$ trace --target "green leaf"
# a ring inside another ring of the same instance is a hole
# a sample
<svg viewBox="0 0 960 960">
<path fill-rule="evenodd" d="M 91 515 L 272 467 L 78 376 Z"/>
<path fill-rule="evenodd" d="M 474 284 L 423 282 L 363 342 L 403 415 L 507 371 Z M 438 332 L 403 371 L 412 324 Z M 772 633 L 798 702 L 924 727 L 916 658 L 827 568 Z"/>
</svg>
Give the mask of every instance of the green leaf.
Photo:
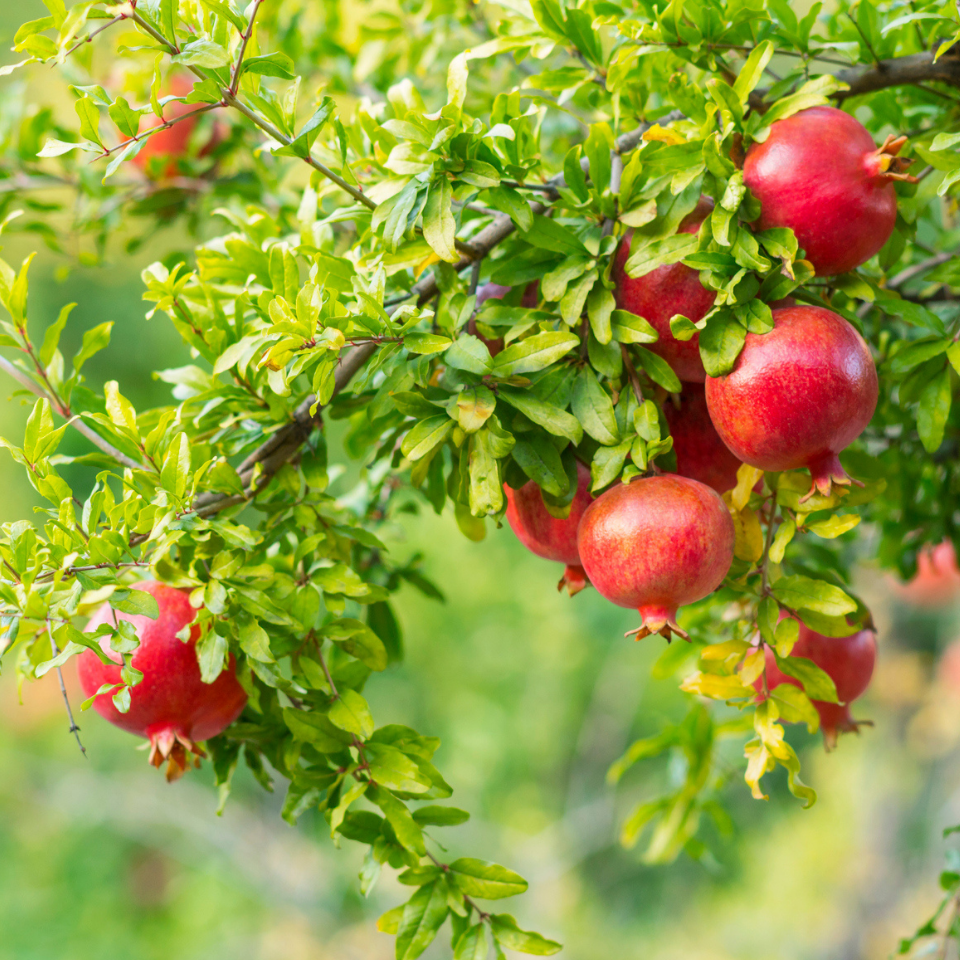
<svg viewBox="0 0 960 960">
<path fill-rule="evenodd" d="M 487 347 L 478 337 L 468 334 L 460 336 L 446 351 L 444 357 L 444 363 L 455 368 L 481 376 L 489 374 L 493 371 L 494 362 Z"/>
<path fill-rule="evenodd" d="M 808 524 L 807 529 L 819 536 L 826 539 L 833 539 L 842 535 L 858 525 L 861 519 L 857 514 L 833 515 L 826 520 Z"/>
<path fill-rule="evenodd" d="M 455 222 L 452 212 L 452 185 L 446 177 L 442 177 L 431 187 L 423 214 L 423 230 L 424 238 L 433 250 L 442 260 L 452 263 L 458 262 L 459 256 L 455 244 Z"/>
<path fill-rule="evenodd" d="M 402 442 L 401 450 L 408 459 L 415 461 L 425 456 L 444 441 L 452 432 L 457 424 L 444 413 L 419 422 L 411 429 Z"/>
<path fill-rule="evenodd" d="M 638 347 L 635 352 L 640 364 L 652 381 L 672 393 L 678 393 L 683 389 L 679 379 L 666 361 L 656 354 L 643 347 Z"/>
<path fill-rule="evenodd" d="M 719 377 L 731 372 L 744 345 L 747 331 L 734 317 L 730 312 L 724 311 L 711 318 L 704 329 L 700 332 L 699 341 L 701 357 L 707 374 L 712 377 Z"/>
<path fill-rule="evenodd" d="M 591 489 L 595 492 L 608 485 L 618 478 L 623 469 L 624 464 L 633 444 L 633 440 L 627 440 L 615 446 L 602 446 L 596 451 L 591 466 Z"/>
<path fill-rule="evenodd" d="M 546 430 L 550 434 L 568 439 L 577 446 L 582 441 L 583 429 L 575 417 L 556 406 L 541 400 L 529 392 L 501 386 L 498 392 L 498 397 L 522 413 L 529 419 Z"/>
<path fill-rule="evenodd" d="M 611 315 L 613 339 L 623 344 L 644 343 L 653 343 L 659 339 L 659 334 L 644 318 L 624 310 L 614 310 Z"/>
<path fill-rule="evenodd" d="M 420 888 L 405 906 L 398 928 L 396 944 L 396 960 L 413 960 L 421 955 L 432 942 L 437 932 L 444 922 L 449 912 L 447 887 L 445 881 L 440 879 Z"/>
<path fill-rule="evenodd" d="M 519 439 L 512 451 L 513 458 L 520 465 L 527 477 L 535 482 L 546 492 L 557 497 L 562 497 L 569 491 L 569 482 L 558 450 L 549 440 L 541 435 L 533 435 L 528 439 Z"/>
<path fill-rule="evenodd" d="M 485 899 L 500 899 L 520 894 L 526 891 L 528 884 L 520 875 L 498 864 L 474 858 L 460 858 L 449 865 L 449 874 L 463 893 L 473 897 L 479 897 Z"/>
<path fill-rule="evenodd" d="M 296 75 L 294 61 L 286 54 L 280 51 L 264 55 L 246 58 L 243 62 L 240 72 L 264 76 L 291 79 Z"/>
<path fill-rule="evenodd" d="M 365 739 L 374 732 L 374 723 L 367 702 L 360 694 L 349 688 L 340 691 L 340 696 L 329 709 L 328 716 L 330 720 L 336 727 Z"/>
<path fill-rule="evenodd" d="M 297 710 L 292 708 L 283 708 L 283 721 L 296 739 L 310 744 L 321 753 L 338 753 L 353 741 L 350 735 L 334 726 L 326 716 L 320 713 Z"/>
<path fill-rule="evenodd" d="M 857 608 L 857 603 L 840 588 L 826 582 L 799 575 L 795 575 L 782 578 L 774 583 L 772 588 L 775 597 L 785 606 L 793 610 L 810 610 L 831 616 L 840 616 L 854 612 Z"/>
<path fill-rule="evenodd" d="M 413 819 L 422 826 L 457 826 L 467 821 L 470 816 L 468 812 L 457 808 L 437 805 L 428 805 L 413 811 Z"/>
<path fill-rule="evenodd" d="M 579 346 L 579 338 L 570 332 L 547 332 L 534 335 L 511 345 L 496 356 L 493 361 L 492 375 L 505 378 L 513 375 L 538 371 L 557 361 L 571 350 Z"/>
<path fill-rule="evenodd" d="M 378 636 L 365 624 L 358 620 L 347 618 L 334 621 L 323 628 L 322 633 L 346 652 L 376 671 L 381 671 L 386 668 L 388 661 L 386 648 Z"/>
<path fill-rule="evenodd" d="M 413 354 L 430 355 L 442 352 L 454 342 L 448 337 L 430 333 L 416 332 L 411 332 L 404 335 L 403 342 L 405 347 Z"/>
<path fill-rule="evenodd" d="M 575 382 L 571 403 L 572 411 L 583 427 L 586 433 L 605 446 L 613 446 L 621 440 L 611 398 L 601 386 L 591 368 L 585 366 L 580 371 Z"/>
<path fill-rule="evenodd" d="M 230 63 L 230 55 L 222 45 L 206 39 L 197 39 L 184 45 L 179 54 L 171 56 L 171 61 L 182 66 L 194 66 L 212 69 L 224 66 Z"/>
<path fill-rule="evenodd" d="M 835 703 L 839 702 L 835 684 L 831 677 L 810 659 L 796 656 L 784 657 L 776 656 L 776 663 L 781 672 L 800 681 L 806 694 L 813 700 Z"/>
<path fill-rule="evenodd" d="M 733 87 L 734 92 L 744 105 L 747 101 L 748 95 L 754 90 L 761 79 L 763 72 L 775 51 L 774 44 L 769 40 L 765 40 L 755 46 L 740 71 Z"/>
<path fill-rule="evenodd" d="M 143 616 L 155 621 L 159 616 L 159 606 L 153 595 L 142 590 L 136 589 L 118 590 L 111 596 L 110 605 L 115 609 L 129 615 Z"/>
<path fill-rule="evenodd" d="M 75 109 L 80 121 L 80 132 L 83 137 L 104 149 L 98 130 L 100 115 L 95 101 L 89 96 L 84 96 L 75 102 Z"/>
<path fill-rule="evenodd" d="M 559 952 L 562 948 L 562 944 L 546 939 L 537 933 L 524 931 L 519 928 L 514 918 L 509 915 L 491 915 L 490 920 L 495 939 L 503 946 L 522 953 L 541 956 L 552 955 Z"/>
<path fill-rule="evenodd" d="M 928 382 L 921 392 L 917 414 L 918 433 L 925 449 L 930 453 L 935 453 L 940 447 L 943 441 L 945 427 L 951 409 L 952 395 L 949 366 L 945 368 Z"/>
<path fill-rule="evenodd" d="M 480 922 L 470 926 L 464 930 L 457 940 L 454 949 L 454 960 L 488 960 L 489 947 L 486 923 Z"/>
</svg>

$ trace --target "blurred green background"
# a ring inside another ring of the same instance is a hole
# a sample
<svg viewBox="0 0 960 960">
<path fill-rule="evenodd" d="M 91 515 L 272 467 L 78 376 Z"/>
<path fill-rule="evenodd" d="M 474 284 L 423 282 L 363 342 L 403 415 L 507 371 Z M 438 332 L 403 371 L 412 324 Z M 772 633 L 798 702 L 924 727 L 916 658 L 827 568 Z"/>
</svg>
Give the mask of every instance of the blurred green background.
<svg viewBox="0 0 960 960">
<path fill-rule="evenodd" d="M 752 801 L 741 780 L 737 756 L 725 796 L 735 825 L 730 837 L 707 833 L 712 857 L 653 867 L 617 844 L 618 828 L 634 803 L 651 797 L 680 772 L 670 760 L 640 764 L 616 791 L 605 783 L 605 770 L 632 740 L 684 715 L 686 704 L 675 679 L 651 680 L 650 669 L 662 649 L 660 638 L 638 644 L 622 638 L 636 618 L 587 591 L 572 600 L 555 592 L 559 568 L 527 554 L 505 527 L 477 545 L 462 538 L 452 520 L 426 511 L 391 532 L 398 557 L 424 550 L 426 571 L 448 596 L 443 605 L 404 588 L 397 605 L 405 635 L 407 661 L 372 680 L 368 691 L 380 722 L 408 723 L 444 741 L 436 761 L 474 819 L 446 836 L 452 855 L 480 853 L 517 869 L 530 880 L 531 890 L 512 906 L 522 924 L 564 940 L 568 958 L 855 960 L 888 957 L 936 904 L 943 827 L 960 821 L 960 685 L 936 661 L 960 634 L 957 604 L 927 610 L 907 606 L 881 574 L 865 568 L 858 587 L 873 607 L 880 627 L 880 663 L 872 689 L 854 711 L 877 724 L 826 756 L 817 737 L 790 730 L 803 758 L 804 778 L 821 793 L 817 806 L 804 812 L 774 775 L 768 803 Z M 89 713 L 81 718 L 86 760 L 70 736 L 53 676 L 18 693 L 10 664 L 0 679 L 0 960 L 171 958 L 182 960 L 378 960 L 392 955 L 392 938 L 376 933 L 374 919 L 406 894 L 386 875 L 367 902 L 358 893 L 359 849 L 335 850 L 319 817 L 289 828 L 278 816 L 283 795 L 267 795 L 241 772 L 225 814 L 218 819 L 209 768 L 168 786 L 131 739 Z M 83 329 L 113 319 L 113 343 L 87 369 L 93 381 L 115 378 L 137 406 L 166 400 L 168 390 L 150 372 L 188 361 L 188 353 L 165 319 L 144 320 L 140 268 L 185 241 L 166 229 L 133 261 L 116 256 L 109 266 L 62 275 L 63 260 L 42 251 L 32 271 L 30 314 L 38 328 L 53 319 L 63 302 L 79 302 L 64 338 L 65 353 L 78 345 Z M 0 454 L 0 521 L 29 516 L 33 493 L 10 459 Z M 1 384 L 0 433 L 19 441 L 27 408 L 8 382 Z M 15 26 L 40 3 L 0 4 L 0 48 L 7 49 Z M 9 239 L 3 256 L 15 263 L 40 243 L 21 236 Z M 55 79 L 37 74 L 34 99 L 51 93 Z M 449 956 L 448 945 L 439 940 L 425 956 Z"/>
</svg>

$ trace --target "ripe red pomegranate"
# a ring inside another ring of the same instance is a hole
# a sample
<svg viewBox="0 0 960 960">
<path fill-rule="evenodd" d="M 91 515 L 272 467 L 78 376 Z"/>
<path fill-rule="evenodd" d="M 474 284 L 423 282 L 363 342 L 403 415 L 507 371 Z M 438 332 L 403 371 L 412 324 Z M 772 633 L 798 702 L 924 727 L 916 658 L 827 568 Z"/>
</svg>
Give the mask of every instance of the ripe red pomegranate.
<svg viewBox="0 0 960 960">
<path fill-rule="evenodd" d="M 673 634 L 688 637 L 676 623 L 677 607 L 695 602 L 713 592 L 723 580 L 732 563 L 735 535 L 731 514 L 718 494 L 703 483 L 676 475 L 667 474 L 637 479 L 612 488 L 596 499 L 585 511 L 578 531 L 578 546 L 583 568 L 600 594 L 619 606 L 638 609 L 643 623 L 635 633 L 638 639 L 657 632 L 668 639 Z"/>
<path fill-rule="evenodd" d="M 476 308 L 478 309 L 487 301 L 491 299 L 501 299 L 509 293 L 513 288 L 492 282 L 488 282 L 479 287 L 476 294 Z M 477 331 L 477 323 L 475 318 L 471 318 L 467 327 L 467 332 L 476 336 L 487 346 L 491 356 L 495 356 L 504 349 L 504 338 L 489 339 L 479 335 Z M 526 287 L 522 296 L 520 306 L 528 308 L 533 308 L 537 306 L 539 281 L 534 281 Z"/>
<path fill-rule="evenodd" d="M 794 306 L 773 310 L 774 330 L 764 335 L 750 333 L 731 373 L 717 378 L 707 378 L 705 395 L 709 413 L 721 439 L 741 461 L 769 472 L 808 467 L 812 475 L 811 495 L 815 489 L 829 495 L 833 483 L 850 484 L 837 455 L 862 433 L 874 413 L 878 397 L 878 381 L 875 367 L 865 341 L 847 321 L 829 310 L 811 306 Z"/>
<path fill-rule="evenodd" d="M 240 715 L 248 698 L 236 678 L 232 655 L 228 668 L 211 684 L 202 683 L 195 647 L 200 631 L 195 627 L 188 642 L 180 641 L 175 634 L 195 619 L 196 612 L 190 605 L 187 592 L 156 582 L 136 584 L 136 589 L 150 593 L 156 600 L 160 611 L 157 620 L 115 611 L 108 603 L 103 604 L 90 619 L 86 630 L 91 631 L 101 624 L 124 620 L 134 624 L 140 645 L 132 657 L 132 666 L 143 673 L 143 680 L 131 689 L 131 704 L 128 713 L 120 713 L 112 703 L 112 692 L 98 696 L 92 705 L 98 713 L 116 726 L 150 740 L 150 762 L 158 768 L 167 759 L 167 780 L 174 780 L 183 774 L 189 765 L 188 752 L 204 755 L 196 743 L 218 735 Z M 78 658 L 78 676 L 85 696 L 92 697 L 103 684 L 120 684 L 121 657 L 110 649 L 108 638 L 103 638 L 101 647 L 118 665 L 104 665 L 92 650 L 84 651 Z"/>
<path fill-rule="evenodd" d="M 898 211 L 894 180 L 917 180 L 904 172 L 912 161 L 897 157 L 907 138 L 890 136 L 879 149 L 862 123 L 840 109 L 818 105 L 773 123 L 767 140 L 750 146 L 744 163 L 744 181 L 763 207 L 756 228 L 791 227 L 806 255 L 820 277 L 848 272 L 867 261 L 881 249 L 893 232 Z"/>
<path fill-rule="evenodd" d="M 635 279 L 628 276 L 624 268 L 630 253 L 632 232 L 628 232 L 618 247 L 613 269 L 617 307 L 645 318 L 659 334 L 659 341 L 646 346 L 665 360 L 682 381 L 703 382 L 706 376 L 700 356 L 698 334 L 688 341 L 677 340 L 670 331 L 670 319 L 679 313 L 696 323 L 713 307 L 716 294 L 700 285 L 698 271 L 679 263 L 659 267 Z M 696 233 L 714 205 L 709 198 L 701 198 L 696 208 L 681 221 L 678 232 Z"/>
<path fill-rule="evenodd" d="M 920 607 L 943 607 L 955 602 L 960 594 L 960 572 L 953 544 L 948 539 L 935 546 L 926 545 L 918 553 L 916 575 L 906 584 L 896 584 L 896 590 L 900 597 L 908 603 Z"/>
<path fill-rule="evenodd" d="M 198 122 L 198 118 L 190 118 L 158 131 L 145 140 L 138 154 L 133 158 L 133 162 L 146 172 L 149 168 L 155 171 L 159 165 L 161 179 L 171 179 L 183 173 L 182 159 L 187 156 L 189 142 Z M 171 120 L 197 110 L 201 105 L 174 101 L 163 106 L 164 120 Z M 163 92 L 164 96 L 188 96 L 194 84 L 184 76 L 173 76 L 171 80 L 169 89 Z M 140 134 L 159 126 L 163 121 L 151 113 L 140 119 Z M 199 151 L 199 156 L 205 156 L 222 137 L 216 127 L 210 141 Z M 152 158 L 167 159 L 166 165 L 151 162 Z"/>
<path fill-rule="evenodd" d="M 706 484 L 722 494 L 736 486 L 738 469 L 742 464 L 722 442 L 709 416 L 706 403 L 704 386 L 700 384 L 686 383 L 679 398 L 679 408 L 669 401 L 664 404 L 664 411 L 674 443 L 673 448 L 676 454 L 678 474 Z"/>
<path fill-rule="evenodd" d="M 543 502 L 540 487 L 531 480 L 518 490 L 506 487 L 507 506 L 506 517 L 516 536 L 531 552 L 543 558 L 564 563 L 567 567 L 558 585 L 558 591 L 566 587 L 571 597 L 588 585 L 588 580 L 581 564 L 577 546 L 577 529 L 584 512 L 593 500 L 590 490 L 591 476 L 588 468 L 578 461 L 577 467 L 578 485 L 567 519 L 558 519 L 549 514 Z"/>
<path fill-rule="evenodd" d="M 858 732 L 859 724 L 851 717 L 850 704 L 864 693 L 870 683 L 876 660 L 876 636 L 874 631 L 866 629 L 847 637 L 837 638 L 826 637 L 799 623 L 799 638 L 792 651 L 792 655 L 810 659 L 834 680 L 840 704 L 812 700 L 819 715 L 827 749 L 833 749 L 840 732 Z M 785 682 L 800 687 L 798 680 L 781 672 L 777 666 L 773 650 L 767 646 L 765 653 L 766 678 L 768 691 Z M 755 682 L 757 690 L 762 690 L 762 677 Z"/>
</svg>

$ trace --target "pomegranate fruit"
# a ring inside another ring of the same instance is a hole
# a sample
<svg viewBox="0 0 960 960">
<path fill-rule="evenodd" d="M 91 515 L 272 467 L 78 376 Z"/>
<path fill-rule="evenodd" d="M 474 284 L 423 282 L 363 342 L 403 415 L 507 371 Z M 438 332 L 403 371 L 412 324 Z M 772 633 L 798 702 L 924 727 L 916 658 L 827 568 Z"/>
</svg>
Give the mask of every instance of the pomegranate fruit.
<svg viewBox="0 0 960 960">
<path fill-rule="evenodd" d="M 198 118 L 194 117 L 179 122 L 154 133 L 145 140 L 133 162 L 143 170 L 156 171 L 159 166 L 161 179 L 171 179 L 183 173 L 182 159 L 188 155 L 189 142 L 198 122 Z M 202 105 L 174 101 L 163 106 L 164 120 L 171 120 L 195 111 Z M 183 76 L 173 76 L 169 88 L 163 95 L 185 97 L 192 91 L 193 83 Z M 140 134 L 162 125 L 162 120 L 151 113 L 140 119 Z M 220 140 L 220 134 L 215 127 L 211 140 L 198 152 L 201 157 L 207 154 Z"/>
<path fill-rule="evenodd" d="M 812 700 L 813 705 L 819 714 L 826 747 L 831 750 L 835 745 L 839 734 L 843 732 L 858 732 L 860 724 L 851 717 L 850 704 L 863 694 L 870 682 L 876 661 L 876 636 L 874 630 L 866 629 L 847 637 L 832 638 L 823 636 L 800 622 L 798 639 L 790 655 L 809 659 L 831 677 L 836 687 L 839 703 Z M 768 691 L 783 683 L 801 687 L 800 681 L 784 673 L 778 668 L 773 650 L 768 646 L 765 651 L 765 672 Z M 762 690 L 762 677 L 756 681 L 757 690 Z"/>
<path fill-rule="evenodd" d="M 625 265 L 630 255 L 632 232 L 628 232 L 617 249 L 613 269 L 617 307 L 643 317 L 659 334 L 658 341 L 646 346 L 665 360 L 682 381 L 703 382 L 706 375 L 700 356 L 698 333 L 687 341 L 676 340 L 670 329 L 670 319 L 678 313 L 697 323 L 713 306 L 716 294 L 700 285 L 698 271 L 679 263 L 658 267 L 646 274 L 632 279 L 626 274 Z M 696 233 L 704 219 L 710 214 L 713 204 L 708 198 L 701 198 L 696 208 L 681 221 L 677 232 Z"/>
<path fill-rule="evenodd" d="M 567 566 L 558 585 L 558 591 L 566 587 L 571 597 L 589 584 L 580 560 L 577 544 L 577 529 L 584 512 L 593 500 L 590 490 L 591 476 L 588 468 L 578 461 L 577 466 L 578 486 L 567 518 L 559 519 L 552 516 L 545 507 L 539 486 L 533 480 L 516 490 L 506 486 L 507 507 L 506 517 L 513 531 L 524 546 L 539 557 L 563 563 Z"/>
<path fill-rule="evenodd" d="M 926 545 L 919 551 L 917 559 L 917 573 L 907 584 L 896 584 L 897 593 L 906 602 L 918 607 L 943 607 L 955 602 L 960 594 L 960 572 L 953 544 L 948 539 L 935 546 Z"/>
<path fill-rule="evenodd" d="M 849 272 L 879 252 L 893 232 L 898 211 L 894 180 L 917 180 L 904 172 L 912 161 L 897 156 L 907 139 L 890 137 L 878 148 L 866 128 L 851 115 L 831 106 L 815 106 L 773 123 L 767 140 L 750 146 L 744 164 L 744 181 L 763 207 L 755 228 L 790 227 L 795 233 L 800 246 L 820 277 Z"/>
<path fill-rule="evenodd" d="M 130 709 L 122 714 L 113 704 L 111 692 L 97 696 L 93 704 L 95 710 L 115 726 L 150 740 L 150 763 L 158 767 L 167 761 L 167 780 L 175 780 L 185 772 L 190 761 L 188 754 L 204 755 L 197 742 L 216 736 L 238 718 L 248 698 L 235 676 L 235 663 L 232 655 L 227 668 L 210 684 L 202 682 L 196 652 L 199 629 L 195 626 L 187 643 L 178 639 L 176 634 L 195 619 L 196 612 L 190 605 L 187 592 L 156 582 L 136 584 L 136 589 L 148 592 L 157 602 L 160 614 L 156 620 L 115 611 L 107 602 L 95 612 L 87 625 L 88 633 L 100 625 L 125 619 L 134 625 L 140 644 L 132 656 L 132 666 L 143 673 L 143 679 L 130 689 Z M 120 684 L 122 657 L 110 649 L 109 638 L 102 638 L 100 647 L 117 665 L 105 665 L 91 649 L 78 656 L 78 675 L 85 697 L 92 697 L 103 684 Z"/>
<path fill-rule="evenodd" d="M 735 487 L 737 482 L 737 471 L 742 464 L 723 443 L 711 420 L 707 409 L 704 385 L 687 382 L 679 396 L 679 407 L 668 401 L 664 405 L 664 413 L 674 442 L 673 446 L 677 462 L 677 474 L 706 484 L 721 494 Z"/>
<path fill-rule="evenodd" d="M 488 282 L 479 287 L 476 294 L 476 306 L 478 310 L 487 301 L 493 299 L 501 299 L 509 293 L 513 288 L 492 282 Z M 487 347 L 491 356 L 495 356 L 504 349 L 504 338 L 487 338 L 478 334 L 476 318 L 471 318 L 467 326 L 467 332 L 478 337 Z M 539 281 L 535 281 L 527 285 L 522 296 L 520 306 L 528 308 L 533 308 L 537 306 Z"/>
<path fill-rule="evenodd" d="M 870 352 L 862 337 L 846 320 L 831 311 L 814 306 L 794 306 L 773 310 L 774 330 L 762 335 L 750 333 L 731 373 L 717 378 L 707 377 L 705 393 L 709 415 L 723 443 L 743 462 L 769 472 L 809 467 L 812 477 L 810 495 L 816 490 L 829 495 L 833 483 L 850 484 L 837 455 L 862 433 L 874 413 L 878 397 L 878 378 Z"/>
<path fill-rule="evenodd" d="M 578 547 L 583 568 L 600 594 L 619 606 L 638 609 L 642 627 L 628 633 L 640 639 L 656 632 L 669 639 L 672 634 L 688 637 L 675 621 L 678 608 L 707 596 L 721 584 L 732 562 L 735 536 L 733 520 L 723 500 L 713 489 L 698 481 L 676 475 L 666 474 L 638 479 L 612 488 L 596 499 L 583 514 L 578 533 Z"/>
</svg>

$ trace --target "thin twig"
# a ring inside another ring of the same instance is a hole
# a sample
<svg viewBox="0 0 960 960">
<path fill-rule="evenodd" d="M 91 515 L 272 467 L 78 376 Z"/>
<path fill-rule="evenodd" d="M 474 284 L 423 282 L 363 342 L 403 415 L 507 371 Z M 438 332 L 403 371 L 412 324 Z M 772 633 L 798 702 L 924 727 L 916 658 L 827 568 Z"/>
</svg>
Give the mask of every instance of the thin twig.
<svg viewBox="0 0 960 960">
<path fill-rule="evenodd" d="M 58 665 L 56 669 L 62 696 L 70 722 L 70 731 L 74 736 L 83 755 L 86 757 L 86 751 L 79 737 L 80 728 L 75 722 L 61 669 Z M 54 639 L 49 620 L 47 622 L 47 631 L 54 657 L 60 656 L 60 651 Z"/>
<path fill-rule="evenodd" d="M 112 147 L 92 158 L 91 163 L 102 159 L 127 147 L 131 144 L 146 139 L 160 131 L 214 109 L 221 107 L 220 103 L 206 104 L 196 109 L 167 120 Z"/>
<path fill-rule="evenodd" d="M 620 344 L 621 351 L 624 367 L 626 369 L 629 381 L 635 397 L 638 403 L 642 405 L 645 401 L 639 378 L 628 349 L 625 344 Z"/>
<path fill-rule="evenodd" d="M 255 21 L 262 2 L 264 0 L 255 0 L 246 31 L 241 36 L 241 44 L 238 52 L 230 87 L 231 94 L 235 96 L 238 91 L 245 51 L 253 32 Z"/>
<path fill-rule="evenodd" d="M 80 40 L 64 54 L 65 59 L 86 43 L 90 43 L 98 35 L 117 23 L 128 18 L 130 14 L 122 13 L 96 29 Z"/>
<path fill-rule="evenodd" d="M 127 456 L 98 434 L 78 416 L 74 416 L 70 411 L 63 408 L 56 397 L 51 397 L 22 370 L 6 358 L 0 355 L 0 368 L 24 387 L 37 396 L 48 400 L 59 415 L 69 420 L 70 425 L 83 435 L 102 451 L 126 467 L 136 470 L 145 470 L 145 466 Z"/>
<path fill-rule="evenodd" d="M 890 279 L 886 285 L 887 289 L 896 289 L 923 273 L 954 258 L 956 254 L 952 252 L 941 252 L 925 260 L 906 268 Z"/>
</svg>

